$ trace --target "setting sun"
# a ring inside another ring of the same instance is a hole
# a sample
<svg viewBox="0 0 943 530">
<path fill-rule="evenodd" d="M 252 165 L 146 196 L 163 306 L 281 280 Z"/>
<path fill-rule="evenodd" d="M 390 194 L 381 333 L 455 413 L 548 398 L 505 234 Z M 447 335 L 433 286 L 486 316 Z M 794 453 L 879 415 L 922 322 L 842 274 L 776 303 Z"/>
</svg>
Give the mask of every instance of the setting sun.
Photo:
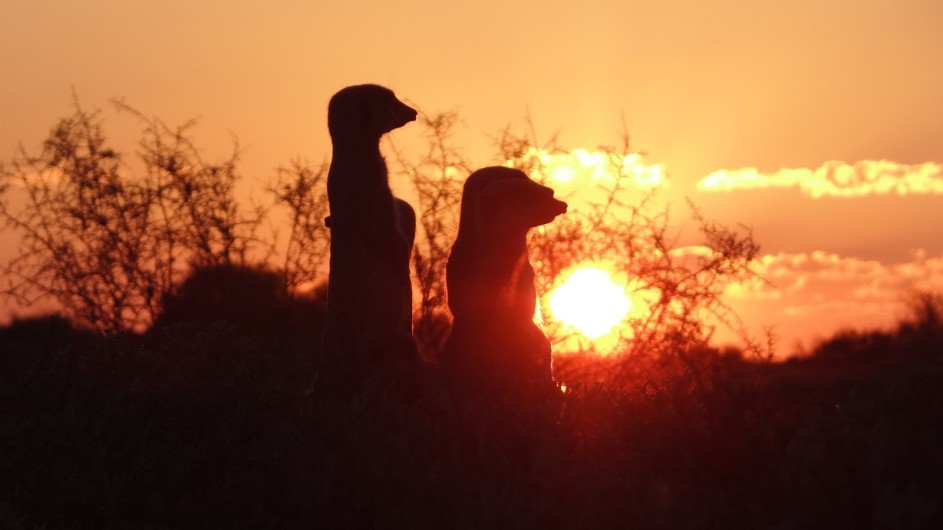
<svg viewBox="0 0 943 530">
<path fill-rule="evenodd" d="M 623 320 L 632 308 L 632 304 L 625 292 L 625 288 L 613 282 L 609 272 L 595 267 L 585 267 L 576 270 L 551 294 L 549 300 L 550 308 L 554 318 L 567 325 L 571 326 L 590 339 L 599 338 L 608 333 Z"/>
</svg>

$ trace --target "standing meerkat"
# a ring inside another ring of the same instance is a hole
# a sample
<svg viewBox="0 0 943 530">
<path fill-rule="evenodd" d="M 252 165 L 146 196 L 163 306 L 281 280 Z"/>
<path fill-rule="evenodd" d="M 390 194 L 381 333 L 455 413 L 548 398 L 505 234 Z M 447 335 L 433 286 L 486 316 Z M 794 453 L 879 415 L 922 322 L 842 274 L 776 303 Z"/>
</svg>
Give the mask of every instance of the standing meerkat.
<svg viewBox="0 0 943 530">
<path fill-rule="evenodd" d="M 419 359 L 412 333 L 412 296 L 409 263 L 415 232 L 415 212 L 409 204 L 393 197 L 388 180 L 387 166 L 380 153 L 379 144 L 382 135 L 416 119 L 417 112 L 397 99 L 392 91 L 383 87 L 369 84 L 346 87 L 332 96 L 328 108 L 328 127 L 334 149 L 327 180 L 330 215 L 326 220 L 331 232 L 327 311 L 323 341 L 323 349 L 326 363 L 347 370 L 362 368 L 364 364 L 398 355 Z"/>
<path fill-rule="evenodd" d="M 454 318 L 453 326 L 441 356 L 441 364 L 453 381 L 488 393 L 547 388 L 552 386 L 550 343 L 533 320 L 537 298 L 534 283 L 534 271 L 529 261 L 527 249 L 527 234 L 530 228 L 548 223 L 567 210 L 567 204 L 555 198 L 553 190 L 534 181 L 521 171 L 505 167 L 490 167 L 474 171 L 464 184 L 458 233 L 447 264 L 447 283 L 449 306 Z"/>
</svg>

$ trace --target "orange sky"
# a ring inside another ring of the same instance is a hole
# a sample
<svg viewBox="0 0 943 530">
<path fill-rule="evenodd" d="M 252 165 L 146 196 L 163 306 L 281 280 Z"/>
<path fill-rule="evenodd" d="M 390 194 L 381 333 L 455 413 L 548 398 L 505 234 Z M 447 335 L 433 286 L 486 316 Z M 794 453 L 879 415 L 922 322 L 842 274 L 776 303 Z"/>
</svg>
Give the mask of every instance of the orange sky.
<svg viewBox="0 0 943 530">
<path fill-rule="evenodd" d="M 241 1 L 5 0 L 0 5 L 0 60 L 6 79 L 0 86 L 0 160 L 11 157 L 19 141 L 34 151 L 57 118 L 69 113 L 72 86 L 86 106 L 104 108 L 110 137 L 136 139 L 138 125 L 106 108 L 109 97 L 123 97 L 136 108 L 175 124 L 199 116 L 199 145 L 225 153 L 233 133 L 247 149 L 243 159 L 246 175 L 262 180 L 296 155 L 320 162 L 331 153 L 325 125 L 326 101 L 340 86 L 377 81 L 428 111 L 458 108 L 465 120 L 462 139 L 472 159 L 488 163 L 490 134 L 530 112 L 541 132 L 561 131 L 561 144 L 575 149 L 616 142 L 623 114 L 635 146 L 650 153 L 646 161 L 665 165 L 674 203 L 690 196 L 710 218 L 753 225 L 780 294 L 748 291 L 737 296 L 750 325 L 777 323 L 786 343 L 824 333 L 841 324 L 888 322 L 900 312 L 900 289 L 916 285 L 943 285 L 943 198 L 939 165 L 943 160 L 943 5 L 936 0 L 698 1 L 475 2 L 450 4 L 430 1 L 380 2 Z M 909 194 L 882 194 L 878 181 Z M 697 183 L 725 181 L 725 192 Z M 407 142 L 415 138 L 406 127 L 400 135 Z"/>
</svg>

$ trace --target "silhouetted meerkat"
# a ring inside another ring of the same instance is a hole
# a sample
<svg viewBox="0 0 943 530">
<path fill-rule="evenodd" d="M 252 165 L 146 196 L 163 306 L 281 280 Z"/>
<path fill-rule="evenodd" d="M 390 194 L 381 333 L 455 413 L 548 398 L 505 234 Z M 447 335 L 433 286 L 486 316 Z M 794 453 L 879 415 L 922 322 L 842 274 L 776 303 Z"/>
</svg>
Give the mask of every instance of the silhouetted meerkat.
<svg viewBox="0 0 943 530">
<path fill-rule="evenodd" d="M 534 321 L 536 298 L 533 269 L 528 258 L 526 240 L 529 229 L 549 222 L 566 211 L 567 204 L 553 197 L 553 190 L 530 179 L 522 171 L 504 167 L 487 167 L 474 172 L 464 183 L 458 235 L 451 251 L 447 266 L 447 282 L 449 306 L 454 318 L 453 327 L 440 358 L 443 367 L 452 378 L 474 386 L 496 389 L 502 386 L 552 385 L 550 343 Z"/>
<path fill-rule="evenodd" d="M 397 99 L 391 90 L 377 85 L 357 85 L 342 89 L 331 98 L 328 108 L 328 126 L 334 148 L 327 181 L 330 216 L 326 221 L 331 230 L 330 263 L 324 342 L 324 354 L 328 362 L 360 363 L 400 354 L 419 359 L 412 333 L 412 293 L 409 272 L 409 263 L 415 232 L 415 212 L 409 204 L 393 197 L 388 180 L 387 166 L 380 153 L 379 144 L 382 135 L 416 119 L 417 112 Z"/>
</svg>

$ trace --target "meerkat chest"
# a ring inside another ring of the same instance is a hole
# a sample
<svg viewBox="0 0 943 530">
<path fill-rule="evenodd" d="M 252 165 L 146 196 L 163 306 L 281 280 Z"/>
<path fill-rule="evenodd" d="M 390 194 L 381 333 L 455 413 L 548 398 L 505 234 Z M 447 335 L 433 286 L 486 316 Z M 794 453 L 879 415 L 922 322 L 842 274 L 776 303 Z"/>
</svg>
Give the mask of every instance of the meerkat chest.
<svg viewBox="0 0 943 530">
<path fill-rule="evenodd" d="M 394 216 L 393 196 L 388 183 L 387 170 L 382 157 L 377 153 L 349 153 L 337 156 L 332 161 L 328 176 L 328 195 L 332 219 L 343 222 L 344 219 L 382 219 L 392 220 Z"/>
<path fill-rule="evenodd" d="M 385 190 L 389 192 L 387 167 L 384 160 L 378 151 L 362 150 L 343 151 L 335 153 L 330 166 L 328 178 L 328 188 L 338 191 L 351 190 L 349 191 Z"/>
</svg>

